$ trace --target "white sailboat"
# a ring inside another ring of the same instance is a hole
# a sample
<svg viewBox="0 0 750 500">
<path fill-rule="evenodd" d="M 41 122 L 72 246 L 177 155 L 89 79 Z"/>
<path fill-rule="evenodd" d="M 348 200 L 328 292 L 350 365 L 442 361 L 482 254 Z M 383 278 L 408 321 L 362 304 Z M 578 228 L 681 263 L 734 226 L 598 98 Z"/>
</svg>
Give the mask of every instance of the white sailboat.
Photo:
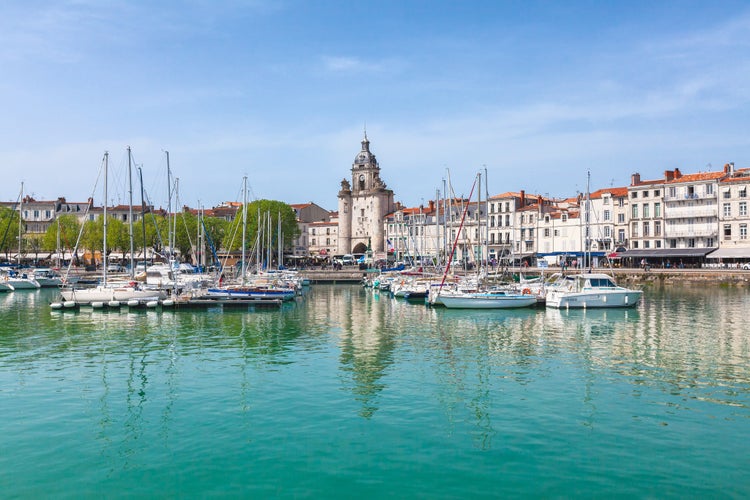
<svg viewBox="0 0 750 500">
<path fill-rule="evenodd" d="M 62 303 L 53 303 L 52 308 L 70 308 L 79 305 L 90 305 L 94 307 L 118 307 L 123 304 L 132 305 L 157 301 L 166 297 L 166 291 L 141 289 L 135 281 L 120 283 L 108 283 L 107 278 L 107 190 L 108 152 L 105 152 L 103 161 L 104 175 L 103 231 L 102 272 L 102 279 L 100 284 L 92 288 L 86 288 L 76 289 L 74 285 L 61 290 Z"/>
</svg>

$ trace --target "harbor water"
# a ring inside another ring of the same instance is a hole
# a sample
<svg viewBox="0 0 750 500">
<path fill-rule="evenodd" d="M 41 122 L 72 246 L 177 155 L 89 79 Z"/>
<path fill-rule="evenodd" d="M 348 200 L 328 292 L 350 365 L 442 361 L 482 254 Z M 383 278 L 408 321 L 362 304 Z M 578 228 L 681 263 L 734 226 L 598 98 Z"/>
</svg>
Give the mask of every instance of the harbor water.
<svg viewBox="0 0 750 500">
<path fill-rule="evenodd" d="M 750 496 L 750 327 L 748 290 L 713 287 L 647 290 L 642 303 L 635 309 L 574 311 L 537 309 L 464 311 L 424 307 L 353 285 L 315 285 L 300 300 L 270 310 L 127 311 L 51 311 L 52 290 L 0 294 L 0 495 L 4 498 L 178 497 L 427 498 L 558 497 L 745 498 Z"/>
</svg>

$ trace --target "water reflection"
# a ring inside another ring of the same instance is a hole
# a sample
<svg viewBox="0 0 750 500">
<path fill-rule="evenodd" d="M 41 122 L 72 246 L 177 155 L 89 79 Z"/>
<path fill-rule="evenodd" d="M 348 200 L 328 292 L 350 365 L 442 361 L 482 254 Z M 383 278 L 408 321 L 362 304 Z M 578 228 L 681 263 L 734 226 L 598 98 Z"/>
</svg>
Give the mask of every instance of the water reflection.
<svg viewBox="0 0 750 500">
<path fill-rule="evenodd" d="M 595 427 L 610 396 L 601 388 L 627 387 L 629 398 L 641 399 L 643 394 L 675 410 L 691 411 L 698 403 L 736 410 L 729 417 L 748 418 L 750 379 L 750 332 L 745 323 L 750 299 L 744 290 L 671 289 L 650 291 L 637 309 L 587 310 L 528 309 L 504 311 L 463 311 L 428 308 L 352 286 L 319 286 L 303 300 L 278 311 L 198 311 L 194 312 L 110 311 L 50 312 L 47 291 L 0 295 L 0 373 L 6 393 L 22 391 L 36 380 L 56 372 L 59 385 L 95 406 L 105 455 L 134 453 L 143 443 L 145 420 L 158 420 L 165 443 L 173 438 L 175 423 L 192 403 L 220 407 L 231 401 L 246 418 L 248 427 L 262 403 L 284 405 L 284 399 L 335 380 L 338 388 L 355 404 L 357 416 L 369 420 L 398 404 L 404 415 L 414 414 L 418 405 L 441 412 L 453 428 L 469 427 L 477 448 L 494 448 L 499 431 L 514 424 L 506 420 L 506 411 L 526 412 L 535 404 L 556 405 L 565 396 L 580 405 L 578 417 L 585 426 Z M 115 449 L 110 451 L 114 429 L 123 434 Z M 274 399 L 273 387 L 283 382 L 286 392 Z M 200 402 L 193 399 L 192 393 L 204 395 Z"/>
</svg>

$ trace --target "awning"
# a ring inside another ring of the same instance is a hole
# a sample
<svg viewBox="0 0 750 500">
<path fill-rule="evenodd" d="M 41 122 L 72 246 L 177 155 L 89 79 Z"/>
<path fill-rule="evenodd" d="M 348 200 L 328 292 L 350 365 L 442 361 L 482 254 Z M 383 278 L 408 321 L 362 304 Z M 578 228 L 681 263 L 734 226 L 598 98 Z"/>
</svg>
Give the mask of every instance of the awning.
<svg viewBox="0 0 750 500">
<path fill-rule="evenodd" d="M 557 256 L 578 257 L 583 257 L 588 254 L 585 252 L 577 251 L 558 251 L 554 252 L 540 253 L 535 254 L 539 257 Z M 593 257 L 604 257 L 606 254 L 602 251 L 592 251 L 587 253 Z"/>
<path fill-rule="evenodd" d="M 619 257 L 624 258 L 681 258 L 683 257 L 688 258 L 705 257 L 708 253 L 713 252 L 715 248 L 676 248 L 672 249 L 633 249 L 618 253 Z"/>
<path fill-rule="evenodd" d="M 750 247 L 746 247 L 742 248 L 720 248 L 712 252 L 705 257 L 711 259 L 720 259 L 727 258 L 731 259 L 744 258 L 750 258 Z"/>
</svg>

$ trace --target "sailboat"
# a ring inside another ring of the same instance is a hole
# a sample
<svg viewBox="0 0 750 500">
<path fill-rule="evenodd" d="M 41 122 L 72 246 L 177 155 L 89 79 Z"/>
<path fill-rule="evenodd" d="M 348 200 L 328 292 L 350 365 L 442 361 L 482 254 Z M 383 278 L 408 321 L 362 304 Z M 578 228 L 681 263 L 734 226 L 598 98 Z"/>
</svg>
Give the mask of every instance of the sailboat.
<svg viewBox="0 0 750 500">
<path fill-rule="evenodd" d="M 103 228 L 102 277 L 100 284 L 92 288 L 75 289 L 75 285 L 61 289 L 62 302 L 56 302 L 50 305 L 55 309 L 71 308 L 81 305 L 90 305 L 96 308 L 105 307 L 118 307 L 126 304 L 130 306 L 138 305 L 142 303 L 153 303 L 166 297 L 166 292 L 162 290 L 149 290 L 140 288 L 135 281 L 120 283 L 107 283 L 107 194 L 108 152 L 105 152 L 103 161 L 104 179 Z"/>
<path fill-rule="evenodd" d="M 429 303 L 433 305 L 441 304 L 448 308 L 473 309 L 502 309 L 527 307 L 537 304 L 537 299 L 534 295 L 523 293 L 517 293 L 509 289 L 481 289 L 477 287 L 467 290 L 460 287 L 453 289 L 446 289 L 444 285 L 446 278 L 459 237 L 461 233 L 470 204 L 469 202 L 464 210 L 461 221 L 446 267 L 442 281 L 435 294 L 429 295 Z M 480 183 L 477 210 L 481 208 L 481 173 L 477 177 Z M 471 200 L 477 181 L 476 179 L 468 198 Z M 479 275 L 476 281 L 479 282 Z"/>
<path fill-rule="evenodd" d="M 615 282 L 613 277 L 603 273 L 596 273 L 590 272 L 564 276 L 547 287 L 545 299 L 547 307 L 558 308 L 609 308 L 632 307 L 636 306 L 642 298 L 643 291 L 619 286 Z M 587 180 L 586 212 L 585 257 L 585 262 L 590 268 L 590 237 L 589 233 L 590 219 L 590 194 Z"/>
<path fill-rule="evenodd" d="M 22 244 L 23 226 L 23 202 L 24 190 L 22 181 L 21 186 L 19 209 L 18 247 L 17 262 L 17 270 L 13 269 L 5 269 L 0 270 L 3 278 L 3 282 L 11 286 L 11 290 L 19 290 L 28 289 L 35 290 L 40 288 L 39 282 L 26 273 L 21 271 Z"/>
</svg>

